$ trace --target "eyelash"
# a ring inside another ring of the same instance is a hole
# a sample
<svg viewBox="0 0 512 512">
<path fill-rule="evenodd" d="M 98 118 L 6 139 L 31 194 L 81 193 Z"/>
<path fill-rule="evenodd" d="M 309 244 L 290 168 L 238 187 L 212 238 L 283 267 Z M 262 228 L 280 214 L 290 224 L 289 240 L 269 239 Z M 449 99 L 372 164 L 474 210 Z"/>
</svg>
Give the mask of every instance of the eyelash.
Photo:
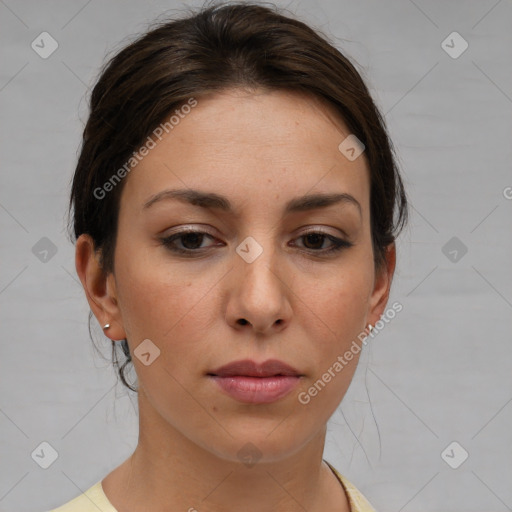
<svg viewBox="0 0 512 512">
<path fill-rule="evenodd" d="M 332 247 L 326 250 L 317 250 L 313 249 L 305 250 L 301 250 L 301 252 L 307 252 L 311 254 L 322 256 L 327 256 L 342 251 L 342 250 L 353 246 L 353 243 L 338 238 L 319 230 L 313 230 L 304 233 L 297 238 L 302 238 L 311 235 L 319 235 L 328 239 L 333 243 Z M 205 251 L 200 249 L 181 249 L 173 245 L 174 241 L 183 237 L 189 234 L 205 235 L 211 238 L 215 238 L 207 232 L 196 230 L 185 230 L 165 238 L 161 238 L 162 245 L 175 253 L 191 257 Z"/>
</svg>

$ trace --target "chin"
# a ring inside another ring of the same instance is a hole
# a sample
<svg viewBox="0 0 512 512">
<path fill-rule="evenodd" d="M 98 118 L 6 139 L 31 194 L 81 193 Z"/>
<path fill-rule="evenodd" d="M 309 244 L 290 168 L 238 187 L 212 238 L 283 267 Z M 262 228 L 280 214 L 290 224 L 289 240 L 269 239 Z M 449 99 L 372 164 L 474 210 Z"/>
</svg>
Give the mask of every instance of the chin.
<svg viewBox="0 0 512 512">
<path fill-rule="evenodd" d="M 284 460 L 298 452 L 307 442 L 310 437 L 301 432 L 291 431 L 289 427 L 275 429 L 279 422 L 274 421 L 271 428 L 260 429 L 250 428 L 233 429 L 231 426 L 225 429 L 230 433 L 216 439 L 204 439 L 202 443 L 204 448 L 220 459 L 250 467 L 257 463 L 274 463 Z M 266 427 L 270 426 L 267 422 Z"/>
</svg>

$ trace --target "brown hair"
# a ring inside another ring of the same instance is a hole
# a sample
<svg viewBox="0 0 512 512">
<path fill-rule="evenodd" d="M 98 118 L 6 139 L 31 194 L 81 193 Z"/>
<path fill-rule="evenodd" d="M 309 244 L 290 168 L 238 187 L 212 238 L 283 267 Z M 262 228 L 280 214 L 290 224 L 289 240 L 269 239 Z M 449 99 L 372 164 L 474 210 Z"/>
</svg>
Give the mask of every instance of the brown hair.
<svg viewBox="0 0 512 512">
<path fill-rule="evenodd" d="M 82 146 L 72 183 L 69 212 L 73 211 L 74 242 L 83 233 L 90 234 L 101 257 L 102 267 L 106 273 L 114 271 L 114 254 L 120 198 L 124 179 L 103 199 L 94 194 L 129 160 L 155 128 L 192 97 L 233 87 L 279 89 L 299 91 L 325 100 L 343 120 L 351 132 L 363 143 L 370 173 L 370 223 L 375 265 L 378 270 L 384 263 L 387 246 L 392 243 L 408 219 L 407 199 L 385 123 L 362 78 L 352 63 L 325 38 L 301 21 L 285 15 L 275 6 L 268 7 L 249 3 L 236 3 L 205 6 L 183 18 L 162 22 L 117 53 L 105 65 L 91 95 L 89 116 L 83 134 Z M 125 380 L 124 369 L 132 359 L 125 339 L 122 346 L 127 359 L 119 371 L 121 379 L 126 386 L 135 391 Z M 112 353 L 115 365 L 119 366 L 113 341 Z"/>
</svg>

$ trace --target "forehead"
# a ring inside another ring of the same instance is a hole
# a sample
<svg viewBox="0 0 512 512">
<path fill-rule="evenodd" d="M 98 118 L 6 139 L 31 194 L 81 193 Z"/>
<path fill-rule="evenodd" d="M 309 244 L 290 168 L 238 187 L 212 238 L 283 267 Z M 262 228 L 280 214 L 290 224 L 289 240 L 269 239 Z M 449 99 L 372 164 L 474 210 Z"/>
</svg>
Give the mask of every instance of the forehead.
<svg viewBox="0 0 512 512">
<path fill-rule="evenodd" d="M 196 98 L 197 106 L 174 118 L 173 127 L 158 140 L 154 137 L 156 144 L 130 173 L 121 201 L 140 209 L 149 197 L 167 188 L 189 188 L 206 190 L 230 196 L 233 205 L 255 203 L 268 206 L 300 194 L 319 192 L 347 192 L 357 197 L 363 209 L 368 208 L 369 178 L 365 154 L 351 162 L 339 151 L 338 146 L 351 133 L 343 122 L 324 102 L 316 98 L 289 91 L 252 91 L 235 89 Z"/>
</svg>

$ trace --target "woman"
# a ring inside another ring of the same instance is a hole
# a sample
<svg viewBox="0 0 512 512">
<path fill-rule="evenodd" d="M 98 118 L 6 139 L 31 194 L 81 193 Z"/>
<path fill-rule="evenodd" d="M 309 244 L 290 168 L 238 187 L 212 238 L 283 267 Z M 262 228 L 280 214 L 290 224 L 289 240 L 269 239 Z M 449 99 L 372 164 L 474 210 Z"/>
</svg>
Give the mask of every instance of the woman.
<svg viewBox="0 0 512 512">
<path fill-rule="evenodd" d="M 327 421 L 339 405 L 350 384 L 363 342 L 386 309 L 395 265 L 395 238 L 407 220 L 407 200 L 384 123 L 360 76 L 347 58 L 308 26 L 271 8 L 248 4 L 213 6 L 154 28 L 110 59 L 92 93 L 91 108 L 71 191 L 77 271 L 92 311 L 114 346 L 120 344 L 127 358 L 119 372 L 124 384 L 138 392 L 139 442 L 131 457 L 79 497 L 55 510 L 60 512 L 185 510 L 192 511 L 369 511 L 374 509 L 350 481 L 322 459 Z M 130 362 L 135 366 L 138 388 L 129 385 L 123 373 Z"/>
</svg>

